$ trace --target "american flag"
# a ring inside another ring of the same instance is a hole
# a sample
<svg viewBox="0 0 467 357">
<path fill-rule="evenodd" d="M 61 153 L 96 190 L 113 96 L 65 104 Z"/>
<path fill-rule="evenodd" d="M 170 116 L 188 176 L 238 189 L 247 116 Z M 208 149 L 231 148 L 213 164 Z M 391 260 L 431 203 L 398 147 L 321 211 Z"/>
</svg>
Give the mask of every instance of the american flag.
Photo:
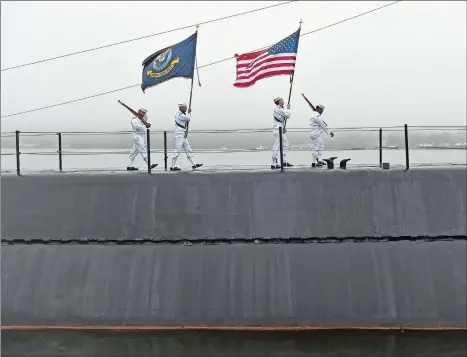
<svg viewBox="0 0 467 357">
<path fill-rule="evenodd" d="M 281 41 L 266 49 L 254 52 L 243 54 L 236 56 L 237 62 L 236 71 L 237 69 L 237 77 L 234 86 L 242 88 L 251 86 L 261 79 L 278 75 L 293 75 L 294 73 L 298 44 L 300 30 L 297 31 Z"/>
</svg>

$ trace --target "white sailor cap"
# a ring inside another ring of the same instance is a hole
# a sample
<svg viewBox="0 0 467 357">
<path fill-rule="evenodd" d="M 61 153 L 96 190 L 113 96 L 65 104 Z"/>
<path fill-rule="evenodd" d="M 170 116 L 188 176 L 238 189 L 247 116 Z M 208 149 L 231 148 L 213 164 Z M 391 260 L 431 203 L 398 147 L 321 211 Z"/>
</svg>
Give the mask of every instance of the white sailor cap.
<svg viewBox="0 0 467 357">
<path fill-rule="evenodd" d="M 140 107 L 139 112 L 147 113 L 147 110 L 145 108 L 141 108 Z"/>
<path fill-rule="evenodd" d="M 318 107 L 324 109 L 325 107 L 323 105 L 319 104 L 317 105 L 317 109 Z"/>
<path fill-rule="evenodd" d="M 180 103 L 179 102 L 178 107 L 187 107 L 187 104 L 185 103 Z"/>
<path fill-rule="evenodd" d="M 277 97 L 272 101 L 275 103 L 281 99 L 283 98 L 281 97 Z"/>
</svg>

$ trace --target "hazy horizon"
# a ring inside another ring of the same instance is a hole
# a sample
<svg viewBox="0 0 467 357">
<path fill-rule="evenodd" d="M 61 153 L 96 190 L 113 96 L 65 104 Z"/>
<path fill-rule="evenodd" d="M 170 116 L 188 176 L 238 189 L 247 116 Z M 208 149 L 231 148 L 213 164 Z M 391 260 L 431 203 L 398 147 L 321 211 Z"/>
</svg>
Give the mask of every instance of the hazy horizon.
<svg viewBox="0 0 467 357">
<path fill-rule="evenodd" d="M 267 149 L 272 144 L 270 132 L 214 133 L 192 132 L 190 136 L 190 141 L 196 150 L 200 148 L 209 149 L 218 149 L 225 147 L 232 149 L 253 149 L 260 145 Z M 131 133 L 124 134 L 84 135 L 62 134 L 62 148 L 82 148 L 86 149 L 105 148 L 113 149 L 118 148 L 129 150 L 131 142 Z M 466 136 L 466 130 L 447 130 L 443 131 L 433 130 L 418 130 L 409 128 L 409 146 L 414 147 L 425 144 L 436 146 L 463 144 L 467 141 Z M 336 131 L 335 139 L 325 138 L 327 149 L 338 149 L 343 150 L 359 148 L 371 149 L 379 146 L 379 134 L 377 130 L 362 132 L 361 131 Z M 56 133 L 43 136 L 30 136 L 26 134 L 20 135 L 20 148 L 58 148 L 58 139 Z M 401 147 L 405 145 L 403 129 L 391 130 L 383 130 L 382 142 L 384 147 L 395 146 Z M 310 141 L 306 131 L 291 131 L 287 134 L 291 148 L 309 145 Z M 151 132 L 151 148 L 163 148 L 163 133 L 157 132 Z M 15 148 L 15 136 L 3 137 L 1 148 Z M 172 148 L 173 144 L 172 133 L 168 133 L 168 147 Z"/>
</svg>

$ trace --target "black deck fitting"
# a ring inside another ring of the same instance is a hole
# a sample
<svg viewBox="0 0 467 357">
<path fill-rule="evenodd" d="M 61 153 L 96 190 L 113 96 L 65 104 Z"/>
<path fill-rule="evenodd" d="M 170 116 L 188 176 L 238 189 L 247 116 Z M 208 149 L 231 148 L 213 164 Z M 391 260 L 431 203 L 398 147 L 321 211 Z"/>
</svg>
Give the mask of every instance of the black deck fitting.
<svg viewBox="0 0 467 357">
<path fill-rule="evenodd" d="M 351 160 L 349 157 L 348 159 L 344 159 L 340 161 L 340 167 L 341 169 L 345 169 L 347 168 L 346 166 L 347 162 Z"/>
<path fill-rule="evenodd" d="M 333 162 L 335 158 L 336 157 L 332 157 L 328 159 L 323 159 L 324 162 L 326 162 L 328 170 L 329 169 L 334 169 L 334 162 Z"/>
</svg>

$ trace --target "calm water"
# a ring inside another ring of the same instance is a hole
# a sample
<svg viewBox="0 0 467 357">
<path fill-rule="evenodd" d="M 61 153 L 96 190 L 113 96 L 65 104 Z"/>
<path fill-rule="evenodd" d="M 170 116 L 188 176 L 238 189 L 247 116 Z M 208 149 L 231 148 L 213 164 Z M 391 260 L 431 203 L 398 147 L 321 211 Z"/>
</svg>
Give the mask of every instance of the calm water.
<svg viewBox="0 0 467 357">
<path fill-rule="evenodd" d="M 125 169 L 128 162 L 129 150 L 81 149 L 74 150 L 66 149 L 63 154 L 63 171 L 86 170 L 120 170 Z M 207 152 L 207 150 L 199 150 L 194 153 L 196 162 L 205 164 L 204 169 L 215 168 L 217 169 L 228 168 L 269 167 L 271 160 L 271 152 L 267 150 L 261 151 L 257 150 L 232 152 L 220 150 L 216 152 Z M 467 159 L 467 151 L 463 149 L 410 149 L 410 162 L 412 166 L 429 165 L 442 165 L 451 164 L 466 165 Z M 33 149 L 21 148 L 21 171 L 37 171 L 58 170 L 58 155 L 56 149 Z M 379 165 L 379 150 L 338 150 L 336 151 L 326 151 L 324 157 L 338 156 L 337 162 L 344 158 L 351 158 L 348 167 L 366 165 L 370 166 Z M 405 151 L 385 149 L 383 153 L 383 162 L 389 162 L 392 166 L 405 165 Z M 296 166 L 308 167 L 311 163 L 311 151 L 289 151 L 289 160 Z M 1 170 L 5 172 L 16 170 L 15 149 L 2 149 Z M 151 154 L 151 161 L 160 165 L 154 171 L 163 171 L 164 163 L 163 152 L 157 150 Z M 183 169 L 190 169 L 190 164 L 185 156 L 180 156 L 177 165 Z M 141 169 L 145 169 L 145 162 L 138 156 L 134 163 Z M 168 161 L 169 167 L 172 153 L 170 150 Z M 40 150 L 40 155 L 34 152 Z"/>
<path fill-rule="evenodd" d="M 192 332 L 182 331 L 167 333 L 118 333 L 94 332 L 90 333 L 74 332 L 2 332 L 2 356 L 53 357 L 63 356 L 72 357 L 98 357 L 102 356 L 123 357 L 202 357 L 235 357 L 267 356 L 276 357 L 365 357 L 369 356 L 402 357 L 462 357 L 466 356 L 467 344 L 464 332 L 439 332 L 435 333 L 417 332 L 296 332 L 292 333 L 262 332 Z"/>
</svg>

